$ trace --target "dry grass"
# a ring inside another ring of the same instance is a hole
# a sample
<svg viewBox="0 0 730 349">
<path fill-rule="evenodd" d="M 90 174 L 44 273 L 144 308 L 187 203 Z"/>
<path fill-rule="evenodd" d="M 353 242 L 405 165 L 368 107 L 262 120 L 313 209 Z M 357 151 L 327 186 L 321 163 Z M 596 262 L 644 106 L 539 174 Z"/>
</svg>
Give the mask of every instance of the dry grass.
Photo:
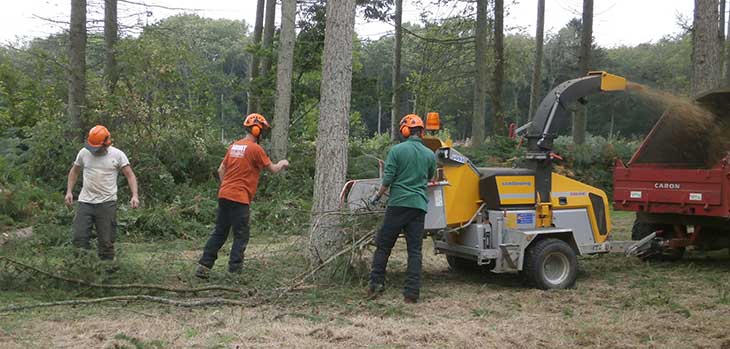
<svg viewBox="0 0 730 349">
<path fill-rule="evenodd" d="M 581 258 L 578 285 L 572 290 L 548 292 L 524 288 L 516 275 L 458 275 L 448 272 L 444 257 L 431 254 L 429 242 L 424 248 L 424 285 L 421 304 L 409 305 L 402 303 L 399 288 L 404 281 L 405 261 L 404 244 L 400 242 L 389 266 L 390 289 L 377 301 L 363 301 L 364 289 L 355 282 L 344 286 L 323 286 L 305 289 L 276 305 L 265 305 L 254 308 L 221 307 L 187 310 L 155 305 L 129 304 L 83 308 L 61 308 L 0 315 L 0 348 L 57 347 L 153 348 L 158 347 L 376 347 L 453 347 L 466 348 L 515 347 L 520 348 L 549 347 L 730 347 L 730 263 L 726 251 L 707 257 L 695 253 L 679 263 L 646 263 L 616 255 Z M 275 253 L 277 245 L 252 245 L 250 256 L 263 260 Z M 618 238 L 624 238 L 631 221 L 630 215 L 621 214 L 614 217 Z M 197 255 L 191 251 L 173 254 L 190 265 Z M 268 265 L 260 261 L 259 268 Z"/>
</svg>

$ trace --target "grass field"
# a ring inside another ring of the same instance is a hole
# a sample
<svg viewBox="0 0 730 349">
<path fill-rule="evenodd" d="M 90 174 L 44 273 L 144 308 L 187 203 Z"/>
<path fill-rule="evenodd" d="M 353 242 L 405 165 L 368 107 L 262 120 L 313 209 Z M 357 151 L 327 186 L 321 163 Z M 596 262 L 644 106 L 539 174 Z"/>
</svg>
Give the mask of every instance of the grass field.
<svg viewBox="0 0 730 349">
<path fill-rule="evenodd" d="M 466 274 L 449 273 L 444 257 L 432 254 L 430 240 L 424 246 L 424 277 L 421 302 L 415 305 L 403 304 L 400 293 L 405 271 L 405 244 L 401 240 L 389 264 L 389 289 L 377 301 L 364 301 L 365 286 L 363 266 L 334 283 L 304 284 L 278 300 L 273 300 L 290 278 L 304 270 L 301 239 L 253 237 L 247 255 L 247 267 L 243 275 L 227 276 L 224 259 L 217 265 L 209 283 L 237 287 L 250 291 L 245 298 L 210 292 L 189 296 L 193 298 L 222 296 L 245 301 L 247 306 L 218 306 L 183 308 L 160 304 L 123 301 L 83 306 L 65 306 L 0 313 L 0 348 L 53 347 L 156 348 L 169 347 L 354 347 L 395 348 L 422 347 L 611 347 L 730 348 L 730 261 L 727 250 L 705 254 L 693 251 L 678 263 L 646 262 L 616 254 L 579 258 L 580 272 L 574 290 L 544 291 L 525 288 L 516 275 Z M 92 257 L 69 258 L 70 249 L 63 247 L 28 251 L 33 242 L 10 243 L 0 248 L 1 254 L 65 276 L 106 283 L 153 283 L 179 287 L 205 286 L 191 275 L 203 241 L 152 243 L 119 243 L 119 271 L 108 276 Z M 75 286 L 5 265 L 0 263 L 0 306 L 62 300 L 92 298 L 137 293 L 133 290 L 111 291 Z M 615 240 L 627 239 L 632 215 L 616 212 L 614 219 Z M 176 294 L 156 292 L 158 296 L 180 299 Z M 365 250 L 362 260 L 367 263 L 371 255 Z"/>
</svg>

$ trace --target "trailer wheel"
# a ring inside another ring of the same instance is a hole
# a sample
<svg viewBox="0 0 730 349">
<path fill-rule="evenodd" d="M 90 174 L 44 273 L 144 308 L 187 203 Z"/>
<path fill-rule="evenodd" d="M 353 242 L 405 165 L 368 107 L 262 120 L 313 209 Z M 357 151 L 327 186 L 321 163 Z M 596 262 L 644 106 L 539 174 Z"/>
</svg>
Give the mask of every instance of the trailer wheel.
<svg viewBox="0 0 730 349">
<path fill-rule="evenodd" d="M 577 258 L 574 250 L 565 242 L 561 240 L 552 238 L 535 241 L 525 252 L 524 263 L 522 272 L 527 283 L 537 288 L 545 290 L 570 288 L 574 286 L 577 275 Z"/>
<path fill-rule="evenodd" d="M 632 228 L 632 240 L 638 241 L 658 230 L 671 231 L 664 236 L 670 239 L 672 235 L 671 230 L 674 228 L 670 225 L 664 224 L 654 224 L 635 221 Z M 664 248 L 657 244 L 655 248 L 654 246 L 655 252 L 638 257 L 643 260 L 654 261 L 675 261 L 680 260 L 683 256 L 686 248 L 678 248 L 674 249 Z"/>
<path fill-rule="evenodd" d="M 655 230 L 652 224 L 635 221 L 632 227 L 632 234 L 631 236 L 633 241 L 638 241 L 642 239 L 650 234 L 655 231 Z"/>
</svg>

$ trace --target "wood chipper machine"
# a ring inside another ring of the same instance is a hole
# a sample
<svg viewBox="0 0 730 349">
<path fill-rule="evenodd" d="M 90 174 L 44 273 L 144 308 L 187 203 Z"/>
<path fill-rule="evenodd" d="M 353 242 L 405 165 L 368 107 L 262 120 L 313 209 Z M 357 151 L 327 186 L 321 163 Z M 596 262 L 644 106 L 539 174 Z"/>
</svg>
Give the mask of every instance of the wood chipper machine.
<svg viewBox="0 0 730 349">
<path fill-rule="evenodd" d="M 575 283 L 577 271 L 577 256 L 608 252 L 613 248 L 608 239 L 611 229 L 609 202 L 604 191 L 552 172 L 552 150 L 557 131 L 570 122 L 569 105 L 590 94 L 624 90 L 627 84 L 624 78 L 602 72 L 592 72 L 588 76 L 564 82 L 550 91 L 541 103 L 532 122 L 521 129 L 527 130 L 527 152 L 524 158 L 525 168 L 501 168 L 479 167 L 453 147 L 451 141 L 444 141 L 434 136 L 423 136 L 424 144 L 435 152 L 438 166 L 437 175 L 428 185 L 428 207 L 425 219 L 425 231 L 433 238 L 435 253 L 444 254 L 451 269 L 488 269 L 495 273 L 521 273 L 530 284 L 541 289 L 559 289 L 571 287 Z M 381 183 L 378 179 L 348 181 L 342 192 L 343 205 L 351 209 L 363 209 L 367 199 Z M 438 130 L 437 114 L 432 113 L 427 117 L 426 132 Z"/>
<path fill-rule="evenodd" d="M 666 110 L 627 164 L 617 160 L 614 172 L 614 209 L 632 211 L 638 213 L 632 231 L 632 239 L 641 241 L 630 251 L 643 259 L 657 259 L 672 260 L 681 258 L 687 246 L 708 251 L 730 247 L 730 89 L 722 89 L 707 92 L 697 97 L 692 105 L 677 104 Z"/>
</svg>

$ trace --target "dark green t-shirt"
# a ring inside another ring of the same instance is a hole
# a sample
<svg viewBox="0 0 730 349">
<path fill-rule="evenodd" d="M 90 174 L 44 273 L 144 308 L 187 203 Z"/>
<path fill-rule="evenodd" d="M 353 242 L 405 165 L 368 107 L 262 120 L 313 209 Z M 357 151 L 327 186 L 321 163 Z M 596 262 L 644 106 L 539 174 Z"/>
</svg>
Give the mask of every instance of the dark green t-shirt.
<svg viewBox="0 0 730 349">
<path fill-rule="evenodd" d="M 436 160 L 434 152 L 425 146 L 419 136 L 412 136 L 405 141 L 391 148 L 386 159 L 382 185 L 390 187 L 390 194 L 387 205 L 392 206 L 416 208 L 427 212 L 427 183 L 434 176 L 436 168 Z"/>
</svg>

